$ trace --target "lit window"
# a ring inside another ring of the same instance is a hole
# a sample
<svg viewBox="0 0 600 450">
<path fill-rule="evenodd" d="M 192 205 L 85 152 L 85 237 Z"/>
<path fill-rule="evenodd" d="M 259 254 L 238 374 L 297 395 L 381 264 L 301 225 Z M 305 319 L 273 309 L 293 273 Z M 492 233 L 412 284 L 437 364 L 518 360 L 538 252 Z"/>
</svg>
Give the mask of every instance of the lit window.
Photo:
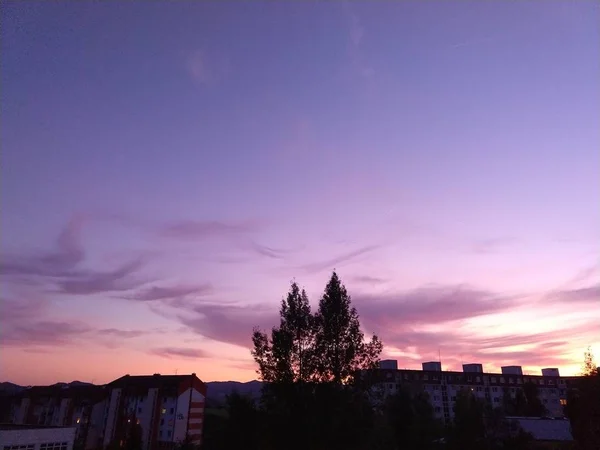
<svg viewBox="0 0 600 450">
<path fill-rule="evenodd" d="M 77 424 L 81 423 L 80 422 L 80 418 L 77 418 L 76 421 Z"/>
<path fill-rule="evenodd" d="M 565 399 L 560 399 L 560 403 L 562 406 L 566 406 L 567 404 L 567 400 Z"/>
<path fill-rule="evenodd" d="M 161 410 L 161 414 L 166 414 L 166 410 L 167 412 L 166 408 L 162 408 Z"/>
</svg>

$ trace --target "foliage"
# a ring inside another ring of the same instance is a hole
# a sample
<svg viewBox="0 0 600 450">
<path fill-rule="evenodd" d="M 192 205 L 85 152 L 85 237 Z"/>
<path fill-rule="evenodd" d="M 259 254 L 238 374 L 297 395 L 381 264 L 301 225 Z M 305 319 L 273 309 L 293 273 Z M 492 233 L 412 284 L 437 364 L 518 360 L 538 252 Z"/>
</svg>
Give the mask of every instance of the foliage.
<svg viewBox="0 0 600 450">
<path fill-rule="evenodd" d="M 280 310 L 280 325 L 272 329 L 270 337 L 259 329 L 255 329 L 252 336 L 253 344 L 252 354 L 258 365 L 258 373 L 261 379 L 269 383 L 320 382 L 348 383 L 354 379 L 354 375 L 360 371 L 377 367 L 382 347 L 381 341 L 375 335 L 370 342 L 365 342 L 364 336 L 360 328 L 359 316 L 355 308 L 351 306 L 351 299 L 335 271 L 331 277 L 320 300 L 317 314 L 311 314 L 308 298 L 304 290 L 300 291 L 298 286 L 294 281 L 286 298 L 282 302 Z"/>
<path fill-rule="evenodd" d="M 364 336 L 361 330 L 357 311 L 351 304 L 351 299 L 336 273 L 334 271 L 319 303 L 319 309 L 315 317 L 316 329 L 315 341 L 316 363 L 316 376 L 319 381 L 332 381 L 337 384 L 350 380 L 360 369 L 376 369 L 382 349 L 382 344 L 375 335 L 370 342 L 364 342 Z"/>
<path fill-rule="evenodd" d="M 543 405 L 540 399 L 537 385 L 533 383 L 528 382 L 523 385 L 523 391 L 525 398 L 526 403 L 521 415 L 529 417 L 541 417 L 546 415 L 547 411 Z"/>
<path fill-rule="evenodd" d="M 427 449 L 434 448 L 434 442 L 441 437 L 442 426 L 434 417 L 434 413 L 427 394 L 420 392 L 413 393 L 405 389 L 399 389 L 397 393 L 387 398 L 384 404 L 384 419 L 389 431 L 394 447 L 410 450 L 415 449 Z"/>
<path fill-rule="evenodd" d="M 454 421 L 449 430 L 449 440 L 450 448 L 455 449 L 469 449 L 484 448 L 485 433 L 484 410 L 484 405 L 482 401 L 475 397 L 471 391 L 463 390 L 457 394 L 455 405 L 455 410 Z"/>
<path fill-rule="evenodd" d="M 566 415 L 570 419 L 572 433 L 577 445 L 577 448 L 583 450 L 596 450 L 600 448 L 600 373 L 595 366 L 593 356 L 589 347 L 584 356 L 584 367 L 583 376 L 577 381 L 576 385 L 571 387 L 568 392 L 567 403 L 565 410 Z"/>
</svg>

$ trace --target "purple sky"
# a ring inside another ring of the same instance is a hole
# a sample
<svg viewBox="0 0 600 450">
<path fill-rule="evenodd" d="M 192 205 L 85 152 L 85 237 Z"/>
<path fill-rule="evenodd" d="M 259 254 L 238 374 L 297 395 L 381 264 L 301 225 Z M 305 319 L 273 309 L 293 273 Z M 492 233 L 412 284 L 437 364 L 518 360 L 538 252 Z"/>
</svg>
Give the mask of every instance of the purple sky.
<svg viewBox="0 0 600 450">
<path fill-rule="evenodd" d="M 126 373 L 195 372 L 203 379 L 252 379 L 255 375 L 248 349 L 253 325 L 274 326 L 279 302 L 294 277 L 308 291 L 314 305 L 334 267 L 353 296 L 366 333 L 377 332 L 385 343 L 385 356 L 398 358 L 400 366 L 414 368 L 441 353 L 445 367 L 458 369 L 461 362 L 482 362 L 488 370 L 516 362 L 534 373 L 542 366 L 559 366 L 565 374 L 578 372 L 587 345 L 600 355 L 600 174 L 600 27 L 597 2 L 556 2 L 440 3 L 252 3 L 4 2 L 1 13 L 1 192 L 2 360 L 0 378 L 23 383 L 45 383 L 76 378 L 104 382 Z"/>
</svg>

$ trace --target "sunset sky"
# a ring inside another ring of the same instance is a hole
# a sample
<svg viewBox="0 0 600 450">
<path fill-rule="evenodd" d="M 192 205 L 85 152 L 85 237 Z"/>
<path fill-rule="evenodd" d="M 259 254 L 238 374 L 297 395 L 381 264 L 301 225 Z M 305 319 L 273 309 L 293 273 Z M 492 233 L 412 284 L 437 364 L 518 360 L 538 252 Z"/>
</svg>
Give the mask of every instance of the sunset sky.
<svg viewBox="0 0 600 450">
<path fill-rule="evenodd" d="M 578 374 L 588 344 L 600 360 L 600 10 L 597 2 L 295 2 L 163 2 L 3 2 L 1 13 L 0 248 L 1 258 L 0 379 L 26 385 L 76 380 L 105 383 L 124 374 L 195 373 L 203 380 L 249 380 L 257 377 L 249 351 L 252 326 L 276 326 L 279 304 L 294 279 L 306 289 L 315 307 L 331 272 L 337 270 L 358 309 L 365 334 L 377 333 L 384 342 L 384 357 L 396 358 L 402 368 L 420 368 L 422 361 L 441 359 L 445 369 L 460 369 L 462 362 L 481 362 L 487 370 L 520 363 L 528 373 L 539 374 L 540 367 L 559 367 L 562 374 Z"/>
</svg>

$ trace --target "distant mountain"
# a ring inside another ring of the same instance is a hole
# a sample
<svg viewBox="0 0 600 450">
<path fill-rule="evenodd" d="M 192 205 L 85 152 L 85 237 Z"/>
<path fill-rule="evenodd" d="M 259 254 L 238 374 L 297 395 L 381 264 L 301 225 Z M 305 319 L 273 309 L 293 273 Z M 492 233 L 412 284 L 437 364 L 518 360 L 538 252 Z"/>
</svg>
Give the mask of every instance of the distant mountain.
<svg viewBox="0 0 600 450">
<path fill-rule="evenodd" d="M 255 399 L 259 398 L 260 396 L 263 383 L 254 379 L 253 381 L 243 383 L 234 381 L 223 381 L 207 382 L 207 401 L 221 404 L 226 400 L 226 396 L 234 392 L 236 392 L 242 395 Z"/>
<path fill-rule="evenodd" d="M 263 383 L 255 380 L 249 382 L 225 381 L 206 382 L 208 392 L 207 401 L 214 404 L 221 404 L 225 401 L 226 397 L 235 391 L 240 394 L 255 399 L 259 399 Z M 0 382 L 0 395 L 10 395 L 18 393 L 27 388 L 10 382 Z M 91 383 L 83 382 L 75 380 L 69 383 L 60 382 L 53 385 L 55 386 L 75 386 L 94 385 Z"/>
<path fill-rule="evenodd" d="M 0 382 L 0 395 L 4 394 L 5 395 L 9 395 L 16 394 L 26 388 L 10 382 Z"/>
</svg>

